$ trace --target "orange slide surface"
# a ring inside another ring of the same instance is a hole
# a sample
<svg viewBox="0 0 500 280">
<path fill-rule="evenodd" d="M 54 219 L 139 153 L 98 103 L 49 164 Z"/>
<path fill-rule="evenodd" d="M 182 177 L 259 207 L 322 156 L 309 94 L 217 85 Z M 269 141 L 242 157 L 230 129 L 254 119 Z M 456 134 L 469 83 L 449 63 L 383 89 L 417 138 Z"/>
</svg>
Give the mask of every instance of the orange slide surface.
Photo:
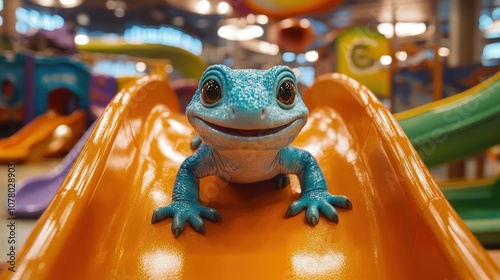
<svg viewBox="0 0 500 280">
<path fill-rule="evenodd" d="M 147 76 L 119 93 L 104 112 L 75 164 L 54 199 L 40 219 L 18 255 L 15 274 L 5 269 L 0 278 L 29 279 L 196 279 L 456 279 L 494 279 L 500 277 L 499 269 L 450 206 L 394 118 L 366 88 L 345 76 L 330 74 L 319 78 L 304 97 L 310 109 L 310 120 L 292 145 L 308 150 L 316 157 L 326 177 L 331 193 L 347 195 L 354 205 L 352 211 L 339 210 L 340 224 L 335 224 L 322 217 L 314 228 L 306 223 L 304 212 L 292 218 L 284 218 L 288 205 L 299 197 L 300 191 L 297 178 L 292 176 L 291 186 L 277 190 L 272 181 L 245 185 L 228 183 L 219 178 L 209 177 L 201 180 L 200 197 L 202 203 L 218 210 L 224 219 L 219 223 L 206 222 L 206 234 L 200 234 L 188 227 L 177 240 L 171 232 L 171 218 L 153 225 L 150 221 L 154 209 L 169 203 L 177 170 L 184 159 L 192 153 L 189 145 L 194 133 L 185 116 L 180 114 L 176 97 L 165 80 L 157 76 Z M 252 154 L 241 154 L 250 158 Z"/>
<path fill-rule="evenodd" d="M 69 150 L 76 142 L 86 129 L 86 118 L 84 110 L 78 110 L 68 116 L 62 116 L 50 111 L 46 112 L 27 124 L 15 134 L 7 138 L 0 139 L 0 163 L 13 162 L 19 162 L 24 161 L 30 158 L 36 158 L 42 156 L 58 156 Z"/>
</svg>

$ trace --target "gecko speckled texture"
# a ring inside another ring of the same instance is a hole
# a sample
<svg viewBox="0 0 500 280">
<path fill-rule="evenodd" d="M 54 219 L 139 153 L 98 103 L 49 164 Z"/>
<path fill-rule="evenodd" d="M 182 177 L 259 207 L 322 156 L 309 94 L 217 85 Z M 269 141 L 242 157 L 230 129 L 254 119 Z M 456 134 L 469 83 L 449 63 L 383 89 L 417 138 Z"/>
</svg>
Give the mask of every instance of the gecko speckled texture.
<svg viewBox="0 0 500 280">
<path fill-rule="evenodd" d="M 301 197 L 290 205 L 286 213 L 287 217 L 296 215 L 306 208 L 306 220 L 313 226 L 318 223 L 320 212 L 333 222 L 338 223 L 338 215 L 334 207 L 351 209 L 352 205 L 346 196 L 333 195 L 328 192 L 325 178 L 317 162 L 308 151 L 289 146 L 307 122 L 308 110 L 298 93 L 296 78 L 292 70 L 285 66 L 276 66 L 266 70 L 245 69 L 235 70 L 223 65 L 212 65 L 205 71 L 200 81 L 200 85 L 186 110 L 187 118 L 198 134 L 193 141 L 193 146 L 199 148 L 183 162 L 176 177 L 171 205 L 155 209 L 152 218 L 153 223 L 172 217 L 172 232 L 178 238 L 188 221 L 197 232 L 205 233 L 203 218 L 217 221 L 222 219 L 215 209 L 202 206 L 199 201 L 199 179 L 208 176 L 219 176 L 231 182 L 240 183 L 249 183 L 258 182 L 274 178 L 280 188 L 289 184 L 289 174 L 297 174 L 302 188 Z M 242 151 L 253 153 L 251 158 L 242 156 Z"/>
</svg>

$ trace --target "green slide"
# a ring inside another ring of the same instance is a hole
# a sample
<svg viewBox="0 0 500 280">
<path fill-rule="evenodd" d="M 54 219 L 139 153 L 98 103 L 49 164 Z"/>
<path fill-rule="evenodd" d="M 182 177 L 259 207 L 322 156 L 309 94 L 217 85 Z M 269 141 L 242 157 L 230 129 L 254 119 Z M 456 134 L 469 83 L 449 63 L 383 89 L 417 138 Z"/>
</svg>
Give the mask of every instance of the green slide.
<svg viewBox="0 0 500 280">
<path fill-rule="evenodd" d="M 451 97 L 394 115 L 425 163 L 429 167 L 463 158 L 485 150 L 500 143 L 500 72 L 478 85 L 466 91 Z"/>
<path fill-rule="evenodd" d="M 168 59 L 175 69 L 179 70 L 183 77 L 186 78 L 199 79 L 206 67 L 206 65 L 202 58 L 180 48 L 156 44 L 140 44 L 118 43 L 110 44 L 93 42 L 88 44 L 78 46 L 79 50 L 88 52 L 110 54 L 122 54 L 137 57 L 147 58 Z"/>
<path fill-rule="evenodd" d="M 478 85 L 466 91 L 451 97 L 409 110 L 395 115 L 400 124 L 421 157 L 428 167 L 460 159 L 485 150 L 500 143 L 500 72 Z M 452 187 L 442 187 L 443 193 L 461 217 L 484 246 L 500 248 L 500 176 L 493 180 L 477 182 L 464 181 Z"/>
<path fill-rule="evenodd" d="M 500 178 L 496 178 L 494 181 L 490 180 L 484 180 L 458 186 L 444 186 L 441 188 L 444 194 L 460 216 L 482 244 L 486 247 L 491 248 L 500 248 Z"/>
</svg>

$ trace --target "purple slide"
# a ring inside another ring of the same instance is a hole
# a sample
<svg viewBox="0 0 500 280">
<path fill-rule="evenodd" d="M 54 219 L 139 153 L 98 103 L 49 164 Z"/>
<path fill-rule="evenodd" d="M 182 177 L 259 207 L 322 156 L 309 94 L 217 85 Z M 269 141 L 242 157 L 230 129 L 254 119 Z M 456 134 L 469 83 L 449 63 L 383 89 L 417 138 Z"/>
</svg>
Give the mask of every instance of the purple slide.
<svg viewBox="0 0 500 280">
<path fill-rule="evenodd" d="M 59 165 L 47 174 L 39 176 L 32 177 L 22 181 L 18 184 L 19 188 L 16 193 L 15 199 L 16 201 L 16 208 L 15 213 L 17 218 L 36 218 L 40 216 L 49 204 L 65 178 L 89 137 L 97 121 L 95 121 L 82 136 L 76 144 L 59 164 Z"/>
</svg>

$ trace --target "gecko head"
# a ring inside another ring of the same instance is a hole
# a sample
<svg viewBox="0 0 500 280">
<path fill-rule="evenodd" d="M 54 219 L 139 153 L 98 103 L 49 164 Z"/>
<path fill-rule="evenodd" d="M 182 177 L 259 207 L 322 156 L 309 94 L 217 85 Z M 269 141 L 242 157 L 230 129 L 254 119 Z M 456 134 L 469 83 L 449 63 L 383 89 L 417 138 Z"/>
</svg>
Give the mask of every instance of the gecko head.
<svg viewBox="0 0 500 280">
<path fill-rule="evenodd" d="M 209 146 L 217 150 L 252 149 L 280 149 L 290 144 L 301 130 L 307 121 L 308 111 L 298 91 L 296 78 L 292 70 L 285 66 L 276 66 L 267 70 L 245 69 L 235 70 L 223 65 L 212 65 L 203 73 L 199 86 L 186 110 L 189 121 L 203 141 Z"/>
</svg>

